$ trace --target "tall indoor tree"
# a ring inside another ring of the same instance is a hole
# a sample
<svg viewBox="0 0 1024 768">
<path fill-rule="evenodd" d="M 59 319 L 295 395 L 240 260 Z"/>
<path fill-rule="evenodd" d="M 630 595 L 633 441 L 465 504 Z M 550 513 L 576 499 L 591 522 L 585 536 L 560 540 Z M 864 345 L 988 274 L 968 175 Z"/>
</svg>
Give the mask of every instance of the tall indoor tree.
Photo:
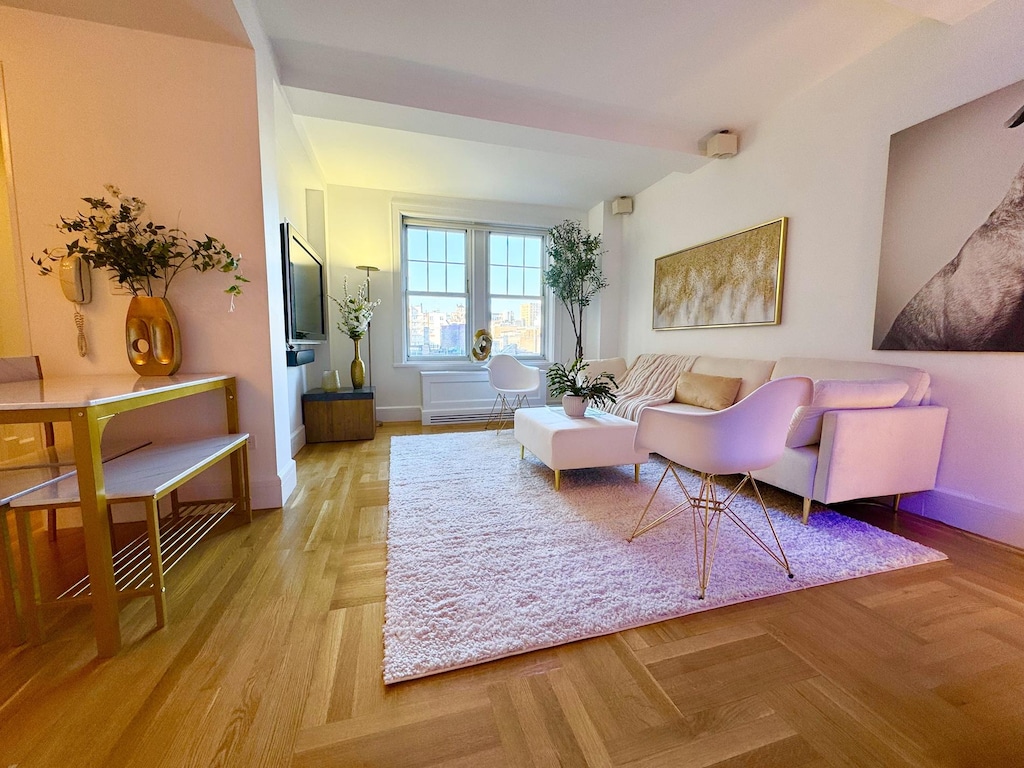
<svg viewBox="0 0 1024 768">
<path fill-rule="evenodd" d="M 545 282 L 564 306 L 569 314 L 575 336 L 575 359 L 583 359 L 583 314 L 595 295 L 609 284 L 602 272 L 597 258 L 603 254 L 601 236 L 591 234 L 576 221 L 566 220 L 548 231 L 549 245 L 547 250 L 549 262 L 543 276 Z"/>
</svg>

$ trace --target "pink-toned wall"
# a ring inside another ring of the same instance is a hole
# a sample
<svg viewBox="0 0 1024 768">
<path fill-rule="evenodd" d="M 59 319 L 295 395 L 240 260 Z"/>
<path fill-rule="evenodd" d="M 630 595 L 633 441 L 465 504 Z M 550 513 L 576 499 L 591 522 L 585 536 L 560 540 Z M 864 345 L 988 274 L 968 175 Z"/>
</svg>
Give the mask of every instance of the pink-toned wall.
<svg viewBox="0 0 1024 768">
<path fill-rule="evenodd" d="M 196 236 L 215 235 L 243 257 L 243 271 L 250 282 L 230 313 L 226 275 L 185 273 L 176 280 L 169 295 L 181 325 L 184 355 L 181 372 L 226 372 L 238 376 L 242 428 L 256 437 L 251 462 L 255 506 L 274 507 L 281 505 L 271 375 L 266 243 L 263 214 L 254 53 L 252 49 L 197 41 L 0 7 L 0 61 L 4 66 L 11 151 L 23 257 L 63 243 L 54 226 L 61 217 L 85 207 L 79 198 L 104 194 L 103 184 L 112 183 L 147 202 L 153 219 Z M 39 277 L 29 268 L 26 283 L 32 350 L 41 357 L 45 376 L 131 372 L 124 349 L 123 323 L 129 297 L 110 294 L 102 275 L 94 273 L 94 300 L 85 309 L 90 355 L 83 359 L 76 354 L 72 306 L 63 299 L 56 279 Z M 207 432 L 222 428 L 222 409 L 216 397 L 199 396 L 185 408 L 146 409 L 134 424 L 125 416 L 111 430 L 154 429 L 169 435 Z"/>
</svg>

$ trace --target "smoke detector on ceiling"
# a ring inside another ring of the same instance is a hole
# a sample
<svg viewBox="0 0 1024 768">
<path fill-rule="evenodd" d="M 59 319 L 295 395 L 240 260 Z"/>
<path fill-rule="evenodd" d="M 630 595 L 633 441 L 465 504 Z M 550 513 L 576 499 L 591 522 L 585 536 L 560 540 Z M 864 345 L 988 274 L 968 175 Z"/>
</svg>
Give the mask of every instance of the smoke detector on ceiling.
<svg viewBox="0 0 1024 768">
<path fill-rule="evenodd" d="M 708 138 L 706 143 L 705 154 L 708 157 L 721 159 L 731 157 L 737 154 L 738 150 L 738 136 L 726 130 L 722 130 Z"/>
</svg>

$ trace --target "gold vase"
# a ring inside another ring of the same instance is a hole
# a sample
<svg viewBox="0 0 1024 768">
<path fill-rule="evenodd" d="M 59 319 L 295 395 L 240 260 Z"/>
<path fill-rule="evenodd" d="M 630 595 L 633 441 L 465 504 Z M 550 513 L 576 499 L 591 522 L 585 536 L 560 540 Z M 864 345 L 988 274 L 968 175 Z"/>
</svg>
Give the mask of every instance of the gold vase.
<svg viewBox="0 0 1024 768">
<path fill-rule="evenodd" d="M 126 320 L 126 343 L 129 360 L 134 370 L 141 375 L 173 375 L 180 368 L 182 360 L 180 331 L 173 309 L 166 299 L 161 297 L 133 296 L 129 305 Z"/>
<path fill-rule="evenodd" d="M 350 372 L 353 389 L 359 389 L 363 387 L 365 383 L 365 367 L 363 362 L 360 357 L 360 338 L 353 339 L 354 345 L 354 358 L 351 364 Z"/>
</svg>

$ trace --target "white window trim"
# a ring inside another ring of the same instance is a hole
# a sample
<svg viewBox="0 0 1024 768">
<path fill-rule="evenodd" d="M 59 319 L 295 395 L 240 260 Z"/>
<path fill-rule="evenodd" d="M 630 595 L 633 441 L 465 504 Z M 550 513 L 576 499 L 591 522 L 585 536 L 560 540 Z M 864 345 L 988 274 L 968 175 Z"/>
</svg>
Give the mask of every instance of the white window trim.
<svg viewBox="0 0 1024 768">
<path fill-rule="evenodd" d="M 405 357 L 407 324 L 405 316 L 405 300 L 402 269 L 403 218 L 432 221 L 440 225 L 462 224 L 506 228 L 511 231 L 529 229 L 550 229 L 567 217 L 530 206 L 459 200 L 436 204 L 396 199 L 391 204 L 392 244 L 392 295 L 398 299 L 395 303 L 395 327 L 398 331 L 394 337 L 394 367 L 426 371 L 477 370 L 487 363 L 468 358 L 422 361 L 408 361 Z M 562 335 L 563 318 L 558 305 L 550 291 L 546 287 L 544 293 L 547 327 L 545 335 L 545 347 L 540 358 L 531 358 L 529 363 L 545 369 L 554 360 L 559 359 L 558 340 Z M 516 209 L 516 215 L 510 218 L 509 209 Z"/>
</svg>

